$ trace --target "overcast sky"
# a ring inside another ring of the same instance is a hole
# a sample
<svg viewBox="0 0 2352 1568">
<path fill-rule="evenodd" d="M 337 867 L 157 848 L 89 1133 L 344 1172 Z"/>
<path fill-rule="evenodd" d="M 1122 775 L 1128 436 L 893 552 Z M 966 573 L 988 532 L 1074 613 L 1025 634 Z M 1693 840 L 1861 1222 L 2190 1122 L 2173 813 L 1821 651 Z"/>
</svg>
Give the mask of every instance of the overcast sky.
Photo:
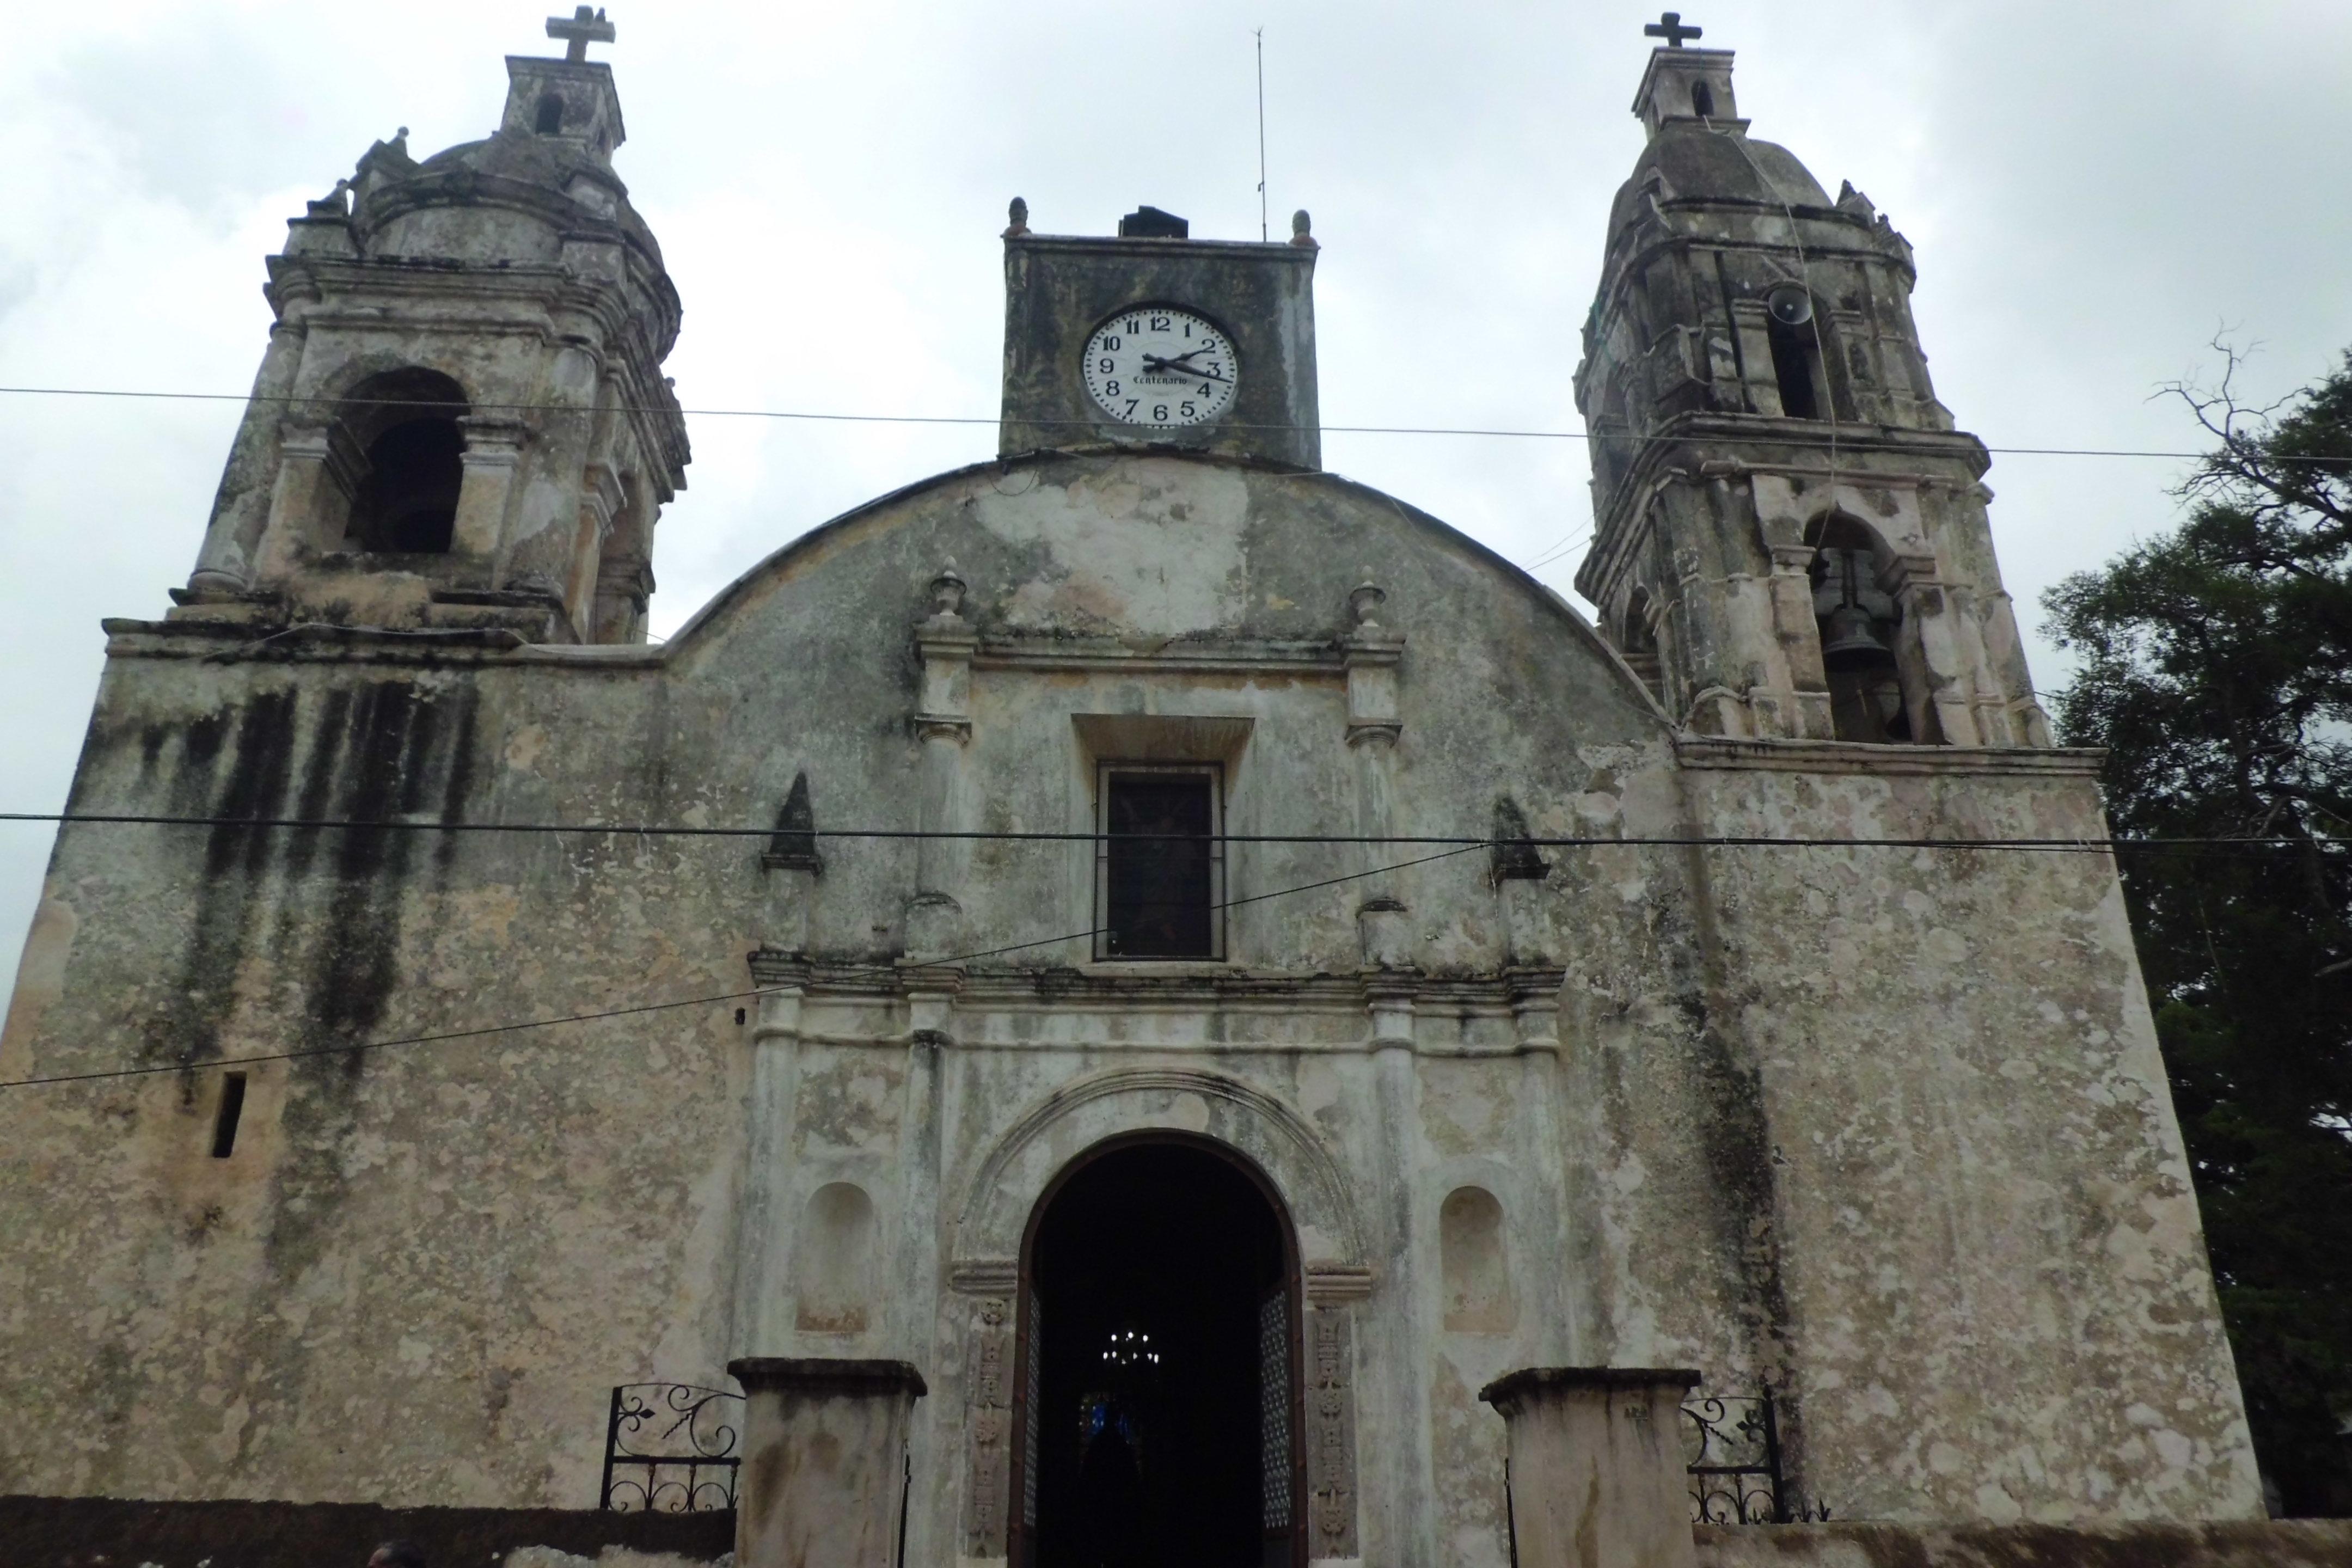
<svg viewBox="0 0 2352 1568">
<path fill-rule="evenodd" d="M 1322 412 L 1329 423 L 1574 429 L 1570 379 L 1613 191 L 1642 144 L 1628 106 L 1649 49 L 1633 4 L 1192 0 L 1180 6 L 1055 0 L 987 5 L 882 0 L 824 6 L 622 0 L 610 47 L 631 136 L 615 163 L 662 243 L 687 313 L 669 367 L 687 407 L 992 416 L 997 406 L 1005 202 L 1026 196 L 1038 231 L 1101 234 L 1140 202 L 1185 215 L 1200 237 L 1258 235 L 1252 28 L 1265 27 L 1269 209 L 1277 237 L 1296 206 L 1315 215 Z M 2217 331 L 2259 345 L 2252 390 L 2272 396 L 2314 379 L 2352 342 L 2351 6 L 2294 3 L 1685 3 L 1708 46 L 1738 49 L 1739 104 L 1758 136 L 1790 146 L 1831 192 L 1851 178 L 1916 245 L 1921 279 L 1914 304 L 1939 395 L 1965 428 L 1999 446 L 2182 448 L 2196 434 L 2157 386 L 2209 371 Z M 294 214 L 402 124 L 417 156 L 489 132 L 505 96 L 504 53 L 549 53 L 542 3 L 105 0 L 9 10 L 0 80 L 0 384 L 243 393 L 266 340 L 262 264 Z M 56 810 L 63 801 L 103 659 L 100 616 L 158 616 L 192 565 L 238 405 L 0 395 L 0 810 Z M 665 632 L 772 548 L 867 497 L 994 451 L 988 426 L 823 426 L 694 415 L 689 486 L 659 525 L 654 626 Z M 1332 435 L 1325 462 L 1451 521 L 1567 590 L 1591 522 L 1580 442 Z M 2030 631 L 2044 588 L 2167 523 L 2176 462 L 2000 455 L 1990 476 L 2000 564 Z M 49 849 L 48 828 L 0 825 L 0 980 L 12 969 Z M 2047 689 L 2064 667 L 2037 637 L 2034 669 Z"/>
</svg>

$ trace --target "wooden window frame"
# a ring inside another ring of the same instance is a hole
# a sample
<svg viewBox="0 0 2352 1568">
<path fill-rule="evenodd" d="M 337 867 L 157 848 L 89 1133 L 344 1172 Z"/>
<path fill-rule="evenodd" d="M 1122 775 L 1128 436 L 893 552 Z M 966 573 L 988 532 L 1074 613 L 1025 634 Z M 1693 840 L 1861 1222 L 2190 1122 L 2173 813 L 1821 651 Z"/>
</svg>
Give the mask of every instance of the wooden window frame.
<svg viewBox="0 0 2352 1568">
<path fill-rule="evenodd" d="M 1227 899 L 1224 768 L 1223 763 L 1100 760 L 1097 763 L 1094 813 L 1096 838 L 1093 874 L 1094 899 L 1092 959 L 1098 963 L 1165 965 L 1226 963 L 1227 941 L 1225 909 Z M 1211 841 L 1209 859 L 1209 952 L 1204 954 L 1164 955 L 1130 955 L 1109 951 L 1109 840 L 1112 784 L 1115 777 L 1139 775 L 1202 777 L 1208 781 Z"/>
</svg>

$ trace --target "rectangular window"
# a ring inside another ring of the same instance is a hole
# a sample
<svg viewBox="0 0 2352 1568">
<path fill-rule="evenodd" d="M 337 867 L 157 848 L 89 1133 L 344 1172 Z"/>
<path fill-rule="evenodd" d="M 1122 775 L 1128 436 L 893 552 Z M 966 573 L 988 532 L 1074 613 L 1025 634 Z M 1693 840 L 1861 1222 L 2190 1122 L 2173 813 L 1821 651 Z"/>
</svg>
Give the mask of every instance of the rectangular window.
<svg viewBox="0 0 2352 1568">
<path fill-rule="evenodd" d="M 1105 764 L 1100 771 L 1098 788 L 1097 901 L 1096 958 L 1105 960 L 1215 960 L 1223 955 L 1223 854 L 1222 842 L 1221 769 L 1204 764 Z"/>
</svg>

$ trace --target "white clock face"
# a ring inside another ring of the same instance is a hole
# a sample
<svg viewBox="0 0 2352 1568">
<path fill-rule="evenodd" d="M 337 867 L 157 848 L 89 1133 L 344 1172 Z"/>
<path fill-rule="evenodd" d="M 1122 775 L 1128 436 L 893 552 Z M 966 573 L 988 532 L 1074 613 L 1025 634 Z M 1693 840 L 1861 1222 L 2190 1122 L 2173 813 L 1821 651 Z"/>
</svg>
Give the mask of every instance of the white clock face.
<svg viewBox="0 0 2352 1568">
<path fill-rule="evenodd" d="M 1166 306 L 1142 306 L 1103 321 L 1087 342 L 1083 369 L 1087 388 L 1098 405 L 1115 420 L 1130 425 L 1167 427 L 1197 425 L 1220 416 L 1229 409 L 1236 394 L 1237 366 L 1227 335 L 1196 314 Z"/>
</svg>

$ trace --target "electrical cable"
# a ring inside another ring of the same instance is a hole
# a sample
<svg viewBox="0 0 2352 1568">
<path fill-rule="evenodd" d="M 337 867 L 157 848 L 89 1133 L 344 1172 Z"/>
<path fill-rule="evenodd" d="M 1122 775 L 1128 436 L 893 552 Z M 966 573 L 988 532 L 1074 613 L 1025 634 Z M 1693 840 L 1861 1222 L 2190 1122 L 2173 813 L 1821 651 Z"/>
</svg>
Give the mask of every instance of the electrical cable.
<svg viewBox="0 0 2352 1568">
<path fill-rule="evenodd" d="M 1442 847 L 1454 851 L 1503 845 L 1535 848 L 1645 847 L 1870 847 L 2086 852 L 2171 847 L 2348 847 L 2352 841 L 2290 837 L 2119 837 L 2011 838 L 1923 836 L 1886 837 L 1774 835 L 1534 836 L 1500 840 L 1489 837 L 1433 835 L 1117 833 L 1091 831 L 713 826 L 638 823 L 524 823 L 294 817 L 251 817 L 176 814 L 4 812 L 0 823 L 231 828 L 244 830 L 449 833 L 572 834 L 648 837 L 1058 843 L 1180 842 L 1229 845 L 1302 845 Z"/>
<path fill-rule="evenodd" d="M 471 412 L 594 414 L 677 414 L 683 416 L 772 419 L 811 422 L 982 426 L 1005 424 L 1001 416 L 852 414 L 740 408 L 663 408 L 631 405 L 582 405 L 520 403 L 472 403 L 461 405 L 419 402 L 402 405 L 423 409 L 445 407 Z M 1588 431 L 1414 426 L 1247 424 L 1225 423 L 1221 430 L 1286 433 L 1311 430 L 1326 435 L 1435 436 L 1553 440 L 1587 440 Z M 297 397 L 293 395 L 33 386 L 0 386 L 0 395 L 182 401 L 378 406 L 382 399 Z M 2211 453 L 2156 449 L 2010 446 L 1983 446 L 1992 455 L 2202 461 Z M 1744 445 L 1811 448 L 1822 445 L 1819 437 L 1742 433 L 1737 437 Z M 1916 431 L 1899 426 L 1854 425 L 1853 429 L 1898 437 L 1920 435 L 1949 438 L 1951 432 Z M 1677 433 L 1605 437 L 1610 441 L 1670 445 L 1686 439 Z M 1053 420 L 1024 418 L 1013 423 L 1045 427 L 1094 428 L 1101 422 L 1088 419 Z M 2341 465 L 2347 459 L 2340 456 L 2273 455 L 2279 462 Z"/>
<path fill-rule="evenodd" d="M 0 1080 L 0 1090 L 241 1067 L 267 1063 L 360 1054 L 424 1045 L 456 1042 L 495 1035 L 756 998 L 789 988 L 781 986 L 760 986 L 743 990 L 368 1042 L 220 1058 Z M 1476 841 L 1436 854 L 1209 905 L 1213 912 L 1381 875 L 1486 847 L 1486 841 Z M 1024 950 L 1092 938 L 1108 928 L 1099 927 L 942 958 L 891 966 L 860 965 L 869 973 L 896 974 L 908 970 L 948 967 Z"/>
</svg>

